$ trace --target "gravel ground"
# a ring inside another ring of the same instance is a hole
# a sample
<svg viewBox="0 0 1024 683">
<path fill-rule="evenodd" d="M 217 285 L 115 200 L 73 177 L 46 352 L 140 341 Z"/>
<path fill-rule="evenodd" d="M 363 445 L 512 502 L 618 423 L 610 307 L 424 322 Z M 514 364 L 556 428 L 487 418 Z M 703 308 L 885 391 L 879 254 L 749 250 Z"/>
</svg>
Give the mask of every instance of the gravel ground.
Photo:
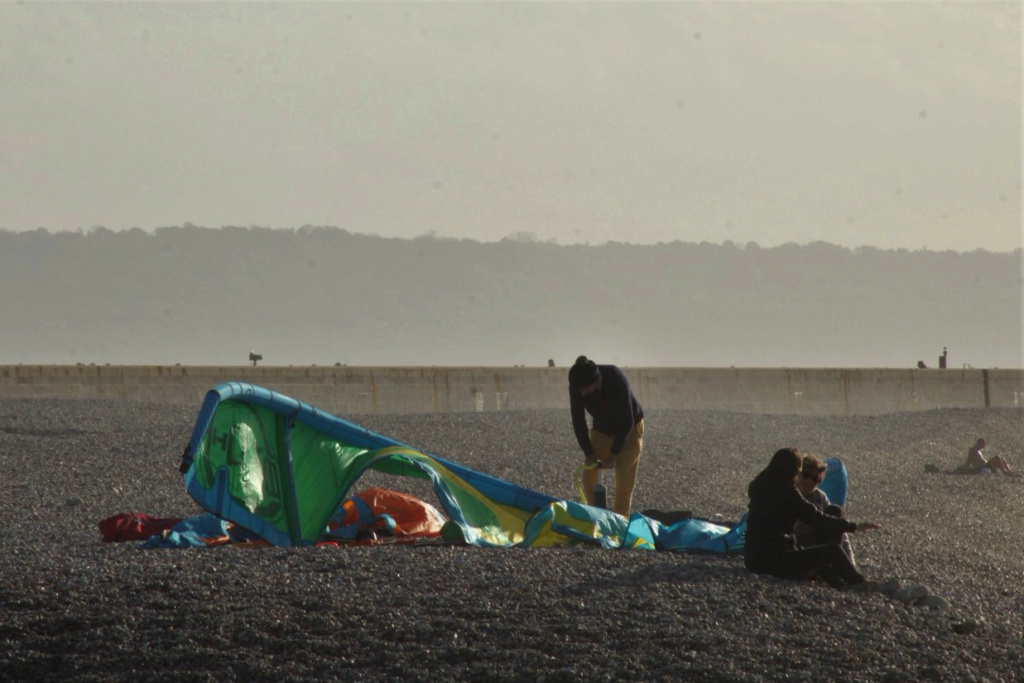
<svg viewBox="0 0 1024 683">
<path fill-rule="evenodd" d="M 1024 411 L 1007 409 L 942 410 L 875 417 L 804 417 L 697 411 L 650 412 L 634 508 L 689 509 L 700 516 L 736 519 L 744 512 L 746 486 L 781 445 L 844 459 L 850 472 L 849 518 L 883 523 L 883 530 L 856 535 L 853 544 L 863 571 L 874 579 L 898 578 L 903 586 L 923 585 L 950 604 L 927 608 L 880 594 L 856 594 L 748 575 L 738 557 L 591 549 L 501 550 L 448 546 L 279 549 L 140 550 L 135 543 L 106 544 L 99 541 L 98 520 L 125 511 L 168 517 L 197 514 L 175 468 L 199 407 L 63 400 L 0 400 L 0 677 L 5 680 L 472 681 L 613 681 L 617 680 L 786 681 L 1016 681 L 1024 671 L 1024 533 L 1021 529 L 1024 479 L 923 473 L 926 462 L 951 470 L 978 436 L 988 439 L 987 455 L 1001 454 L 1024 471 Z M 572 472 L 579 461 L 566 410 L 409 416 L 348 416 L 351 420 L 430 452 L 555 496 L 573 497 Z M 436 498 L 419 484 L 374 476 L 363 481 Z"/>
</svg>

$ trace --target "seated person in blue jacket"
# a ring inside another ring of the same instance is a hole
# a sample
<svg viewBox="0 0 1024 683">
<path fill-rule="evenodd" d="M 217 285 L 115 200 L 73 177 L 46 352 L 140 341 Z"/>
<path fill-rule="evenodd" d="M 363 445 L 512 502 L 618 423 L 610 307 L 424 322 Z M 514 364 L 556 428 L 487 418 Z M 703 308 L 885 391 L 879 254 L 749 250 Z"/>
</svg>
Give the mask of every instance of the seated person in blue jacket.
<svg viewBox="0 0 1024 683">
<path fill-rule="evenodd" d="M 826 515 L 842 517 L 843 511 L 841 506 L 833 504 L 825 493 L 819 487 L 825 475 L 827 465 L 814 455 L 804 453 L 801 471 L 795 486 L 803 497 Z M 856 565 L 848 533 L 842 532 L 837 534 L 816 530 L 801 521 L 797 521 L 794 531 L 798 545 L 803 547 L 828 543 L 839 543 L 851 564 Z"/>
<path fill-rule="evenodd" d="M 598 365 L 584 356 L 579 356 L 569 371 L 569 386 L 571 415 L 574 432 L 587 463 L 597 463 L 598 468 L 614 469 L 615 475 L 613 511 L 621 515 L 629 517 L 639 460 L 641 455 L 644 429 L 643 410 L 632 392 L 625 374 L 616 365 Z M 598 480 L 598 469 L 585 469 L 582 476 L 584 492 L 589 504 L 593 504 L 593 489 Z M 593 418 L 593 428 L 588 428 L 585 411 Z"/>
<path fill-rule="evenodd" d="M 803 458 L 796 448 L 783 448 L 776 452 L 768 465 L 748 486 L 749 506 L 744 547 L 744 562 L 748 571 L 801 581 L 815 575 L 836 588 L 847 588 L 860 591 L 876 591 L 880 589 L 877 582 L 867 580 L 849 560 L 838 543 L 828 543 L 801 548 L 796 545 L 794 526 L 797 519 L 811 527 L 835 534 L 867 531 L 880 528 L 878 524 L 869 522 L 856 524 L 839 517 L 827 516 L 805 499 L 796 488 L 796 480 L 802 470 Z"/>
</svg>

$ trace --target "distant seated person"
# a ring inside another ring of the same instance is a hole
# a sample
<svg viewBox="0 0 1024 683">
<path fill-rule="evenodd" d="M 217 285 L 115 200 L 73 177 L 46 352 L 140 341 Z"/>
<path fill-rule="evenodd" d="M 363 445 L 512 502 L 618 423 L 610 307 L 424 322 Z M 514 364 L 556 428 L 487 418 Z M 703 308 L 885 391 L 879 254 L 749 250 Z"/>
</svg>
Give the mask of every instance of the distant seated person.
<svg viewBox="0 0 1024 683">
<path fill-rule="evenodd" d="M 832 504 L 825 492 L 818 488 L 825 475 L 827 465 L 814 455 L 804 453 L 800 475 L 796 481 L 796 488 L 804 498 L 825 514 L 834 517 L 843 518 L 842 506 Z M 843 532 L 828 532 L 821 529 L 816 529 L 798 520 L 793 530 L 798 546 L 805 547 L 829 543 L 839 543 L 844 553 L 852 565 L 856 566 L 849 535 Z"/>
<path fill-rule="evenodd" d="M 996 473 L 1001 472 L 1006 475 L 1015 477 L 1019 475 L 1011 470 L 1008 464 L 1002 457 L 997 455 L 990 458 L 986 459 L 983 453 L 986 443 L 985 439 L 979 438 L 973 447 L 969 449 L 966 462 L 958 470 L 963 473 Z"/>
</svg>

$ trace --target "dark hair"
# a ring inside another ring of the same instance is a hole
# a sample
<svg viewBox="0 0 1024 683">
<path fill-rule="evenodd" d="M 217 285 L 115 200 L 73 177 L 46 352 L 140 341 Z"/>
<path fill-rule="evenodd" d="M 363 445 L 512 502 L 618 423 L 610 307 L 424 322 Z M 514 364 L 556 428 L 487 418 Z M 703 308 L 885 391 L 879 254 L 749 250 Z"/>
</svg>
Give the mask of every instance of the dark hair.
<svg viewBox="0 0 1024 683">
<path fill-rule="evenodd" d="M 575 364 L 570 368 L 568 377 L 570 386 L 575 389 L 582 389 L 588 386 L 600 378 L 600 372 L 595 363 L 582 354 L 576 360 Z"/>
<path fill-rule="evenodd" d="M 773 477 L 784 480 L 790 480 L 800 472 L 803 462 L 803 458 L 798 449 L 792 447 L 788 447 L 776 451 L 766 469 Z"/>
</svg>

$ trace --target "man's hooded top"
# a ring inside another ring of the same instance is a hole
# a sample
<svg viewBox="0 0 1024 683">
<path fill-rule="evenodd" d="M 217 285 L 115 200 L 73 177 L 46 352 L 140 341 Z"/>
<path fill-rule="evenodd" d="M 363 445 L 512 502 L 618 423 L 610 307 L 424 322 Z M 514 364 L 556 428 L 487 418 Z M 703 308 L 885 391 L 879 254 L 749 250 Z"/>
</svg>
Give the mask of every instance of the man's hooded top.
<svg viewBox="0 0 1024 683">
<path fill-rule="evenodd" d="M 597 365 L 582 355 L 570 370 L 570 406 L 574 431 L 582 451 L 590 457 L 594 453 L 585 416 L 584 410 L 593 417 L 593 429 L 613 437 L 611 454 L 618 455 L 628 435 L 636 423 L 643 419 L 642 408 L 630 389 L 626 375 L 615 365 Z M 599 382 L 597 390 L 584 397 L 580 390 L 595 382 Z"/>
</svg>

